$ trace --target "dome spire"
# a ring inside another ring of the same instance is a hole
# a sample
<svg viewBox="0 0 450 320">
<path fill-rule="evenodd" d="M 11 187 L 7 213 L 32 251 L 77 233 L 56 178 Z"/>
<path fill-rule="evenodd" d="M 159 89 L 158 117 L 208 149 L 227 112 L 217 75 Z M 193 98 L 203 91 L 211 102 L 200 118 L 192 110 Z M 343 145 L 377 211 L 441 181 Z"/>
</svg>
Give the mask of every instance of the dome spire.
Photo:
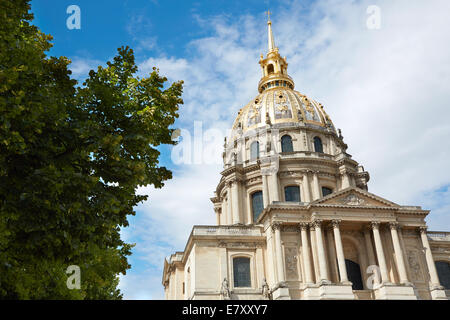
<svg viewBox="0 0 450 320">
<path fill-rule="evenodd" d="M 271 12 L 267 10 L 268 20 L 267 22 L 268 26 L 268 51 L 265 58 L 261 53 L 261 57 L 259 63 L 262 69 L 262 77 L 258 85 L 258 90 L 260 93 L 267 89 L 277 87 L 287 87 L 293 89 L 294 87 L 294 83 L 292 79 L 287 72 L 287 68 L 288 64 L 286 58 L 281 57 L 278 49 L 275 45 L 274 39 L 272 31 L 272 23 L 270 19 Z"/>
<path fill-rule="evenodd" d="M 270 13 L 269 9 L 266 13 L 268 16 L 268 20 L 267 25 L 268 23 L 268 46 L 269 52 L 275 51 L 275 44 L 271 26 L 272 24 L 270 18 L 271 11 Z"/>
</svg>

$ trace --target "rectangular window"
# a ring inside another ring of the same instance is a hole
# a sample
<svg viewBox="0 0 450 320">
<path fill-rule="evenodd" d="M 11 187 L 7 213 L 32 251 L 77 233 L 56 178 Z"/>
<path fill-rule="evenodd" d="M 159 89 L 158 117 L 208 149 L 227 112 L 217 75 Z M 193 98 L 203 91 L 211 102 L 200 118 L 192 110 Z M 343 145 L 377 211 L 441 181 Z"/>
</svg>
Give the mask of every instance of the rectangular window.
<svg viewBox="0 0 450 320">
<path fill-rule="evenodd" d="M 285 187 L 285 201 L 290 202 L 300 202 L 300 190 L 298 186 L 287 186 L 289 187 Z"/>
<path fill-rule="evenodd" d="M 233 269 L 234 283 L 234 287 L 251 287 L 250 268 L 250 258 L 242 257 L 238 257 L 233 259 Z"/>
<path fill-rule="evenodd" d="M 253 221 L 256 222 L 259 216 L 263 210 L 264 209 L 263 198 L 263 193 L 260 191 L 256 191 L 258 192 L 253 193 L 251 198 L 252 202 Z"/>
</svg>

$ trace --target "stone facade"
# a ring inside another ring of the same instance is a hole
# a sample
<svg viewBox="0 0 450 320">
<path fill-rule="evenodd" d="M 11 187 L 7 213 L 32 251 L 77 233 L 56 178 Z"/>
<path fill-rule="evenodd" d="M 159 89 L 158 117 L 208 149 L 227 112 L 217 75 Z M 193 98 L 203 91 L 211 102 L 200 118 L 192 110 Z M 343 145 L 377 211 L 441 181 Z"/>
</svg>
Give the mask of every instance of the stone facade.
<svg viewBox="0 0 450 320">
<path fill-rule="evenodd" d="M 340 130 L 336 130 L 322 105 L 294 90 L 294 81 L 287 75 L 287 58 L 281 58 L 274 43 L 269 20 L 269 53 L 260 60 L 263 76 L 258 87 L 259 95 L 239 111 L 230 136 L 225 142 L 223 155 L 224 167 L 212 201 L 217 222 L 217 226 L 194 226 L 183 252 L 177 252 L 164 262 L 163 282 L 166 299 L 447 299 L 448 294 L 440 283 L 435 261 L 450 262 L 450 232 L 427 232 L 425 218 L 430 212 L 417 206 L 402 206 L 368 192 L 369 173 L 349 155 Z M 249 286 L 236 286 L 234 258 L 248 258 Z M 287 187 L 299 187 L 298 202 L 287 198 Z M 254 195 L 262 192 L 262 210 L 257 213 Z"/>
</svg>

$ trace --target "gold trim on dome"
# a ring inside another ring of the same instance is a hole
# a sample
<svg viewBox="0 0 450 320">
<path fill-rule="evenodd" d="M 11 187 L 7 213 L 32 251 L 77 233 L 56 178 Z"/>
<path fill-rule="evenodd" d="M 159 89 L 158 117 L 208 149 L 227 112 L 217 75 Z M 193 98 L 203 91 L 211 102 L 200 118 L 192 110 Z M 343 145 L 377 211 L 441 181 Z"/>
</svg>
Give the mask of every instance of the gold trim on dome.
<svg viewBox="0 0 450 320">
<path fill-rule="evenodd" d="M 293 101 L 295 105 L 295 111 L 297 112 L 294 112 L 293 116 L 296 122 L 300 122 L 300 120 L 298 117 L 298 113 L 299 111 L 302 115 L 302 121 L 304 121 L 305 117 L 305 116 L 304 112 L 300 106 L 296 97 L 296 91 L 291 90 L 287 90 L 287 92 L 291 99 L 291 101 Z"/>
<path fill-rule="evenodd" d="M 306 115 L 305 109 L 301 107 L 302 111 L 303 111 L 302 114 L 304 118 L 303 122 L 306 123 L 308 123 L 318 125 L 322 127 L 326 127 L 326 124 L 322 122 L 321 121 L 309 120 Z M 309 102 L 310 100 L 307 96 L 302 94 L 297 91 L 293 91 L 298 94 L 295 95 L 299 104 L 299 105 L 303 106 L 303 102 L 300 99 L 307 98 Z M 319 115 L 319 120 L 320 120 L 320 116 Z M 313 107 L 314 109 L 314 104 Z M 317 113 L 319 113 L 318 111 Z M 313 118 L 314 120 L 314 117 Z"/>
<path fill-rule="evenodd" d="M 246 109 L 243 128 L 245 128 L 245 132 L 246 131 L 252 130 L 257 128 L 263 124 L 265 120 L 265 112 L 264 108 L 265 104 L 265 98 L 264 94 L 259 94 L 253 101 L 247 104 L 244 108 Z M 250 111 L 250 109 L 252 105 L 256 99 L 259 99 L 259 103 L 260 107 L 259 109 L 260 115 L 261 117 L 259 122 L 254 124 L 250 126 L 248 126 L 248 115 Z"/>
<path fill-rule="evenodd" d="M 313 100 L 309 101 L 314 105 L 316 110 L 319 115 L 319 116 L 321 119 L 322 123 L 326 126 L 326 122 L 324 118 L 322 113 L 321 112 L 320 107 L 317 101 Z"/>
<path fill-rule="evenodd" d="M 292 89 L 285 87 L 275 87 L 264 91 L 258 95 L 241 109 L 238 116 L 235 121 L 232 128 L 237 129 L 240 121 L 242 125 L 243 132 L 260 128 L 265 127 L 267 122 L 267 112 L 270 119 L 271 123 L 297 123 L 301 122 L 307 124 L 311 124 L 323 128 L 327 128 L 329 123 L 335 131 L 333 121 L 326 119 L 327 115 L 321 104 L 314 100 L 310 99 L 305 95 Z M 250 119 L 257 117 L 258 123 Z M 283 113 L 280 111 L 288 111 L 289 113 Z M 235 139 L 236 134 L 230 138 Z M 307 117 L 312 118 L 310 121 Z M 301 115 L 302 119 L 299 118 Z"/>
</svg>

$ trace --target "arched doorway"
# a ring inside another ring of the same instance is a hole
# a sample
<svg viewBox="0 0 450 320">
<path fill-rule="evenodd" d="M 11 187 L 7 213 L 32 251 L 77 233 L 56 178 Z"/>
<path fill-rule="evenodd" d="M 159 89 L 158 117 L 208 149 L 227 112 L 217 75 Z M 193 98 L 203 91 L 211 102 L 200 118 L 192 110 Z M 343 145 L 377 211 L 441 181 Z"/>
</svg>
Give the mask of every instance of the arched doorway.
<svg viewBox="0 0 450 320">
<path fill-rule="evenodd" d="M 349 281 L 352 282 L 352 290 L 364 290 L 363 280 L 361 272 L 361 266 L 360 268 L 361 261 L 360 252 L 358 249 L 358 241 L 352 237 L 348 236 L 343 236 L 342 240 L 344 252 L 347 275 Z"/>
<path fill-rule="evenodd" d="M 352 282 L 352 289 L 355 290 L 362 290 L 364 289 L 363 284 L 360 267 L 359 264 L 351 260 L 345 258 L 345 262 L 347 271 L 347 275 L 350 282 Z"/>
</svg>

